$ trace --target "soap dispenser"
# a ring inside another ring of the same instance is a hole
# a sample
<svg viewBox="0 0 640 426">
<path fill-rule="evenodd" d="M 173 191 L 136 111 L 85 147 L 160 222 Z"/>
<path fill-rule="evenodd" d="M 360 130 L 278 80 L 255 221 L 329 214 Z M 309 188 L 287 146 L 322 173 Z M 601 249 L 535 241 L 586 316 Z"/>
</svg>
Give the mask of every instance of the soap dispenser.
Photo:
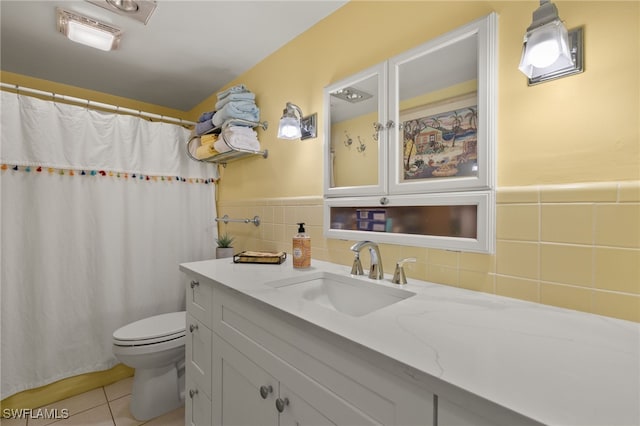
<svg viewBox="0 0 640 426">
<path fill-rule="evenodd" d="M 311 239 L 305 232 L 304 223 L 298 223 L 298 233 L 293 238 L 293 268 L 309 268 L 311 263 Z"/>
</svg>

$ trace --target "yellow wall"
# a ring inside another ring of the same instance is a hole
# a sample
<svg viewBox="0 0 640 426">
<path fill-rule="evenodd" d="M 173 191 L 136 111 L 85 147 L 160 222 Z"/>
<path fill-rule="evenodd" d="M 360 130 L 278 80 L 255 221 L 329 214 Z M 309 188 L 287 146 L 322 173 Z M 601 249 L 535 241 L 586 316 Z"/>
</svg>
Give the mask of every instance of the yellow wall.
<svg viewBox="0 0 640 426">
<path fill-rule="evenodd" d="M 332 148 L 335 156 L 333 164 L 334 182 L 334 187 L 376 185 L 378 181 L 378 142 L 373 139 L 374 130 L 372 124 L 378 121 L 378 113 L 374 112 L 336 123 L 331 126 Z M 351 145 L 344 144 L 347 138 L 351 138 Z M 361 144 L 365 146 L 364 150 L 359 149 Z"/>
<path fill-rule="evenodd" d="M 163 115 L 167 117 L 189 120 L 193 120 L 187 112 L 138 101 L 113 95 L 49 81 L 4 71 L 0 71 L 0 80 L 4 83 L 11 84 L 34 89 L 95 101 L 140 111 Z"/>
<path fill-rule="evenodd" d="M 226 168 L 220 196 L 222 201 L 257 197 L 306 196 L 322 194 L 322 144 L 323 138 L 322 93 L 323 87 L 493 11 L 499 13 L 498 186 L 511 186 L 639 179 L 640 175 L 639 118 L 640 69 L 639 2 L 555 1 L 568 27 L 585 26 L 585 73 L 528 88 L 524 76 L 517 70 L 524 32 L 538 1 L 408 2 L 356 2 L 349 3 L 291 42 L 230 84 L 243 83 L 256 93 L 263 119 L 269 120 L 271 128 L 260 132 L 261 144 L 271 152 L 267 161 L 257 157 Z M 302 142 L 276 140 L 277 124 L 286 101 L 297 103 L 305 113 L 319 112 L 319 138 Z M 193 116 L 212 107 L 216 100 L 214 94 L 191 112 Z"/>
<path fill-rule="evenodd" d="M 412 256 L 419 258 L 409 274 L 415 278 L 640 322 L 640 2 L 555 1 L 568 28 L 584 26 L 586 72 L 528 88 L 525 77 L 518 70 L 523 34 L 539 1 L 437 2 L 378 2 L 352 1 L 230 84 L 243 83 L 256 93 L 262 116 L 272 126 L 260 134 L 261 144 L 270 151 L 269 159 L 256 158 L 234 163 L 224 170 L 217 213 L 238 217 L 262 216 L 260 228 L 231 224 L 225 228 L 239 237 L 236 249 L 289 250 L 296 222 L 307 222 L 315 258 L 348 265 L 350 242 L 324 239 L 322 231 L 322 155 L 323 135 L 322 95 L 323 87 L 493 11 L 499 13 L 498 160 L 497 249 L 495 256 L 386 245 L 380 247 L 387 271 L 391 271 L 397 258 Z M 318 112 L 320 131 L 317 139 L 302 141 L 276 140 L 276 126 L 286 101 L 297 103 L 305 113 Z M 214 94 L 191 112 L 193 116 L 211 108 L 215 100 Z"/>
</svg>

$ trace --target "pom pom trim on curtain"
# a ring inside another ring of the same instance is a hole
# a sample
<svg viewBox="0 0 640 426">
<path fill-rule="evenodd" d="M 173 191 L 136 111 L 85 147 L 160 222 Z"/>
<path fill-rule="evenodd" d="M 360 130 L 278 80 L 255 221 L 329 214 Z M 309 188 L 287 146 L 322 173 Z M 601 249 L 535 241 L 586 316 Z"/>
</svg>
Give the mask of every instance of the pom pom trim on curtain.
<svg viewBox="0 0 640 426">
<path fill-rule="evenodd" d="M 210 165 L 192 161 L 186 155 L 184 146 L 190 135 L 190 131 L 180 126 L 163 122 L 150 122 L 139 117 L 99 111 L 78 106 L 40 99 L 24 95 L 3 91 L 1 95 L 2 113 L 2 150 L 0 154 L 0 163 L 12 167 L 41 167 L 45 170 L 51 168 L 64 171 L 85 172 L 126 173 L 147 176 L 169 176 L 204 180 L 217 177 L 217 170 Z M 20 125 L 3 125 L 6 123 L 20 123 Z M 52 135 L 57 135 L 58 140 L 52 140 Z"/>
<path fill-rule="evenodd" d="M 58 169 L 50 167 L 43 168 L 42 166 L 23 166 L 4 164 L 0 164 L 0 170 L 5 171 L 9 170 L 26 172 L 43 173 L 73 176 L 92 176 L 111 177 L 119 179 L 126 179 L 156 182 L 170 182 L 195 183 L 208 184 L 217 182 L 218 179 L 212 177 L 207 179 L 176 176 L 169 176 L 145 175 L 141 173 L 133 173 L 117 171 L 74 169 Z"/>
</svg>

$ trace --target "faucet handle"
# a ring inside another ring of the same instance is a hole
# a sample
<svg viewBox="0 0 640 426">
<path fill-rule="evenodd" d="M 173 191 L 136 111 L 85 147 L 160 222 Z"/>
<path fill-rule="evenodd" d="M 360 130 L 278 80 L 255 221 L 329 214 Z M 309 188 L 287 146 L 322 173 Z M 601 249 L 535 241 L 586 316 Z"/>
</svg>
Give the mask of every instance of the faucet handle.
<svg viewBox="0 0 640 426">
<path fill-rule="evenodd" d="M 398 261 L 396 264 L 394 275 L 392 279 L 392 283 L 396 284 L 403 285 L 407 283 L 406 276 L 404 270 L 404 264 L 409 262 L 414 263 L 416 262 L 416 258 L 406 258 Z"/>
<path fill-rule="evenodd" d="M 364 275 L 364 274 L 363 270 L 358 251 L 356 253 L 352 267 L 351 271 L 351 275 Z"/>
</svg>

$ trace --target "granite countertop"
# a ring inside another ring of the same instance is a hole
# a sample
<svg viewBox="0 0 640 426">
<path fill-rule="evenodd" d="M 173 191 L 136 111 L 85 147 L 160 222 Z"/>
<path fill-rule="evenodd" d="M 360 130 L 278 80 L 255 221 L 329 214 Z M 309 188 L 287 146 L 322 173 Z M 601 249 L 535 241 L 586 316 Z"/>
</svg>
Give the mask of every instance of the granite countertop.
<svg viewBox="0 0 640 426">
<path fill-rule="evenodd" d="M 324 270 L 349 277 L 350 267 L 314 260 L 310 269 L 294 270 L 289 259 L 280 265 L 234 264 L 230 258 L 181 264 L 182 271 L 208 278 L 373 350 L 428 375 L 432 376 L 542 423 L 553 425 L 640 425 L 640 324 L 411 279 L 402 288 L 417 295 L 360 317 L 340 313 L 266 285 L 274 280 L 289 279 Z M 365 277 L 357 277 L 373 285 L 397 288 L 387 275 L 383 281 L 371 280 Z"/>
</svg>

